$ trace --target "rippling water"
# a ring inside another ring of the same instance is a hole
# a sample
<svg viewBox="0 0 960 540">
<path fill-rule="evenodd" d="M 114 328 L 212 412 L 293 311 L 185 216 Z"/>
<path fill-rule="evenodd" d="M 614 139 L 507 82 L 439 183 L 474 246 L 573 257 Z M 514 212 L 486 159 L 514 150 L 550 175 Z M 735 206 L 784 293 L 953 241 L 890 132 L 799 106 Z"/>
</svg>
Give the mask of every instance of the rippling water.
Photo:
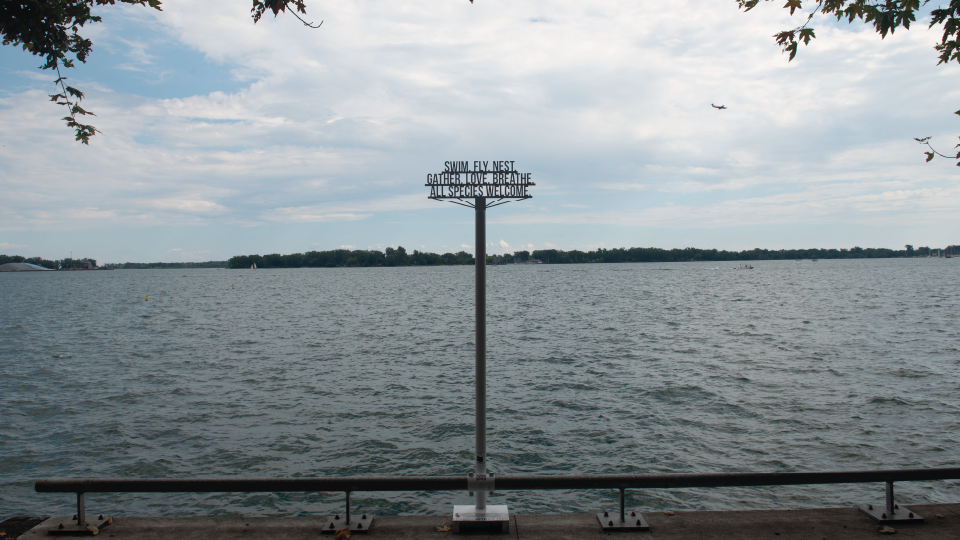
<svg viewBox="0 0 960 540">
<path fill-rule="evenodd" d="M 0 274 L 0 514 L 71 513 L 70 495 L 33 493 L 34 480 L 51 477 L 144 477 L 414 475 L 456 475 L 471 472 L 473 440 L 473 267 L 262 270 L 145 270 Z M 489 470 L 502 474 L 794 471 L 960 466 L 960 335 L 958 331 L 960 259 L 755 262 L 755 270 L 734 270 L 735 263 L 705 263 L 503 266 L 488 270 Z M 131 515 L 302 515 L 342 512 L 342 494 L 90 494 L 89 511 Z M 733 509 L 851 505 L 882 500 L 882 485 L 628 491 L 628 503 L 647 509 Z M 585 512 L 614 505 L 615 492 L 500 492 L 491 500 L 520 512 Z M 470 504 L 466 493 L 355 493 L 355 509 L 375 513 L 448 513 L 453 503 Z M 898 483 L 900 502 L 957 502 L 959 482 Z"/>
</svg>

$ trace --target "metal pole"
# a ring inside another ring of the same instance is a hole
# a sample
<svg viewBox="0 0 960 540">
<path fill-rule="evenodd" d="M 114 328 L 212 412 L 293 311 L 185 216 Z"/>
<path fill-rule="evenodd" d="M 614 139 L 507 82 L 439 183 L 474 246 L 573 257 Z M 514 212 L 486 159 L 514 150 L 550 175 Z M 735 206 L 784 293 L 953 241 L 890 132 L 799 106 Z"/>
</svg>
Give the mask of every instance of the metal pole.
<svg viewBox="0 0 960 540">
<path fill-rule="evenodd" d="M 625 489 L 621 487 L 620 490 L 620 523 L 625 523 Z"/>
<path fill-rule="evenodd" d="M 78 526 L 83 526 L 86 520 L 85 511 L 85 494 L 82 492 L 77 492 L 77 522 Z"/>
<path fill-rule="evenodd" d="M 486 475 L 486 464 L 485 460 L 486 446 L 486 340 L 485 317 L 486 291 L 485 268 L 486 264 L 485 239 L 485 219 L 486 197 L 475 197 L 475 275 L 476 281 L 475 294 L 476 312 L 475 367 L 476 389 L 476 404 L 475 408 L 476 424 L 476 464 L 475 475 Z M 475 493 L 475 503 L 477 512 L 486 508 L 486 491 L 478 489 Z"/>
<path fill-rule="evenodd" d="M 351 527 L 350 506 L 350 491 L 346 491 L 346 520 L 345 522 L 347 527 Z"/>
<path fill-rule="evenodd" d="M 886 481 L 886 512 L 888 516 L 893 517 L 894 513 L 894 490 L 892 481 Z"/>
</svg>

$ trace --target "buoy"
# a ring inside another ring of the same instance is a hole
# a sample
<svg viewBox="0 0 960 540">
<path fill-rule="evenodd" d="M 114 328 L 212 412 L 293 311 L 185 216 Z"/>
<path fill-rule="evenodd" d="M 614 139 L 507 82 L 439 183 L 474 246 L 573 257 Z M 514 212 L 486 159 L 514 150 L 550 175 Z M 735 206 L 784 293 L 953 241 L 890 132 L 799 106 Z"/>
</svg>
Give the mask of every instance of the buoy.
<svg viewBox="0 0 960 540">
<path fill-rule="evenodd" d="M 149 296 L 147 294 L 145 297 L 145 301 L 148 301 L 149 300 Z"/>
<path fill-rule="evenodd" d="M 232 283 L 231 287 L 233 290 L 235 288 L 233 284 Z"/>
</svg>

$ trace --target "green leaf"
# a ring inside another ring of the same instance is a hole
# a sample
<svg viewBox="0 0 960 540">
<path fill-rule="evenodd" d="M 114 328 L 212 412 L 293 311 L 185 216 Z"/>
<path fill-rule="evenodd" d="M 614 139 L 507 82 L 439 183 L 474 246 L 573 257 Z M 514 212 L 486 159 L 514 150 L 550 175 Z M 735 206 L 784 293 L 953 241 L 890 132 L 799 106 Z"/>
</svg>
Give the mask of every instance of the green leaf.
<svg viewBox="0 0 960 540">
<path fill-rule="evenodd" d="M 789 46 L 785 47 L 784 51 L 788 51 L 790 52 L 789 56 L 788 61 L 792 61 L 795 57 L 797 53 L 798 46 L 798 42 L 794 41 Z"/>
<path fill-rule="evenodd" d="M 68 86 L 67 85 L 66 90 L 69 93 L 73 96 L 79 99 L 83 99 L 84 95 L 82 92 L 72 87 Z"/>
<path fill-rule="evenodd" d="M 790 8 L 790 15 L 794 14 L 795 10 L 802 9 L 801 0 L 787 0 L 786 4 L 782 7 L 786 8 Z"/>
<path fill-rule="evenodd" d="M 787 43 L 794 41 L 795 32 L 791 31 L 784 31 L 774 35 L 777 44 L 783 46 Z"/>
<path fill-rule="evenodd" d="M 71 110 L 72 114 L 76 115 L 76 114 L 97 116 L 94 114 L 84 110 L 79 105 L 75 104 L 72 108 Z"/>
</svg>

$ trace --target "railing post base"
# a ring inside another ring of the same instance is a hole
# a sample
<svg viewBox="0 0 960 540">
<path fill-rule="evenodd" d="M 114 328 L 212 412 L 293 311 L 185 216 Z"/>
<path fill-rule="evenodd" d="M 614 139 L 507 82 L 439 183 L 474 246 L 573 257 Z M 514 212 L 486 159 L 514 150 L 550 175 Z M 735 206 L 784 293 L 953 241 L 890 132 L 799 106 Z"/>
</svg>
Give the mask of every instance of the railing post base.
<svg viewBox="0 0 960 540">
<path fill-rule="evenodd" d="M 881 507 L 870 505 L 858 507 L 860 511 L 881 524 L 898 523 L 920 523 L 925 522 L 923 518 L 906 508 L 902 508 L 897 505 L 894 500 L 893 481 L 886 481 L 886 490 L 885 505 Z"/>
<path fill-rule="evenodd" d="M 455 534 L 469 531 L 476 531 L 509 533 L 509 511 L 507 505 L 487 505 L 482 509 L 478 510 L 475 505 L 454 505 L 454 511 L 450 530 Z"/>
<path fill-rule="evenodd" d="M 113 523 L 113 517 L 100 515 L 97 519 L 92 520 L 88 520 L 86 514 L 85 497 L 85 493 L 81 492 L 77 492 L 77 514 L 73 516 L 70 524 L 61 523 L 47 532 L 52 535 L 97 535 L 101 529 L 105 528 Z"/>
<path fill-rule="evenodd" d="M 321 532 L 324 534 L 334 534 L 338 531 L 348 527 L 351 534 L 362 533 L 367 533 L 372 525 L 374 517 L 375 516 L 364 514 L 358 519 L 352 516 L 351 522 L 347 522 L 344 516 L 336 515 L 333 519 L 329 520 Z"/>
<path fill-rule="evenodd" d="M 336 515 L 332 520 L 328 521 L 326 525 L 321 532 L 325 534 L 334 534 L 343 529 L 348 529 L 351 534 L 356 533 L 367 533 L 372 525 L 374 516 L 369 516 L 363 513 L 360 519 L 352 519 L 350 505 L 350 491 L 345 491 L 345 516 Z"/>
<path fill-rule="evenodd" d="M 649 524 L 645 521 L 640 512 L 632 511 L 621 520 L 617 512 L 602 512 L 596 514 L 599 522 L 604 532 L 619 531 L 646 531 L 650 529 Z"/>
<path fill-rule="evenodd" d="M 921 523 L 925 521 L 923 517 L 916 514 L 906 508 L 895 505 L 894 514 L 887 514 L 885 508 L 874 505 L 860 506 L 859 510 L 880 524 L 903 523 Z"/>
<path fill-rule="evenodd" d="M 630 515 L 626 515 L 625 508 L 625 488 L 621 487 L 619 490 L 619 511 L 618 516 L 611 512 L 604 512 L 596 514 L 604 532 L 617 531 L 644 531 L 649 530 L 649 526 L 640 513 L 636 511 L 631 511 Z"/>
</svg>

